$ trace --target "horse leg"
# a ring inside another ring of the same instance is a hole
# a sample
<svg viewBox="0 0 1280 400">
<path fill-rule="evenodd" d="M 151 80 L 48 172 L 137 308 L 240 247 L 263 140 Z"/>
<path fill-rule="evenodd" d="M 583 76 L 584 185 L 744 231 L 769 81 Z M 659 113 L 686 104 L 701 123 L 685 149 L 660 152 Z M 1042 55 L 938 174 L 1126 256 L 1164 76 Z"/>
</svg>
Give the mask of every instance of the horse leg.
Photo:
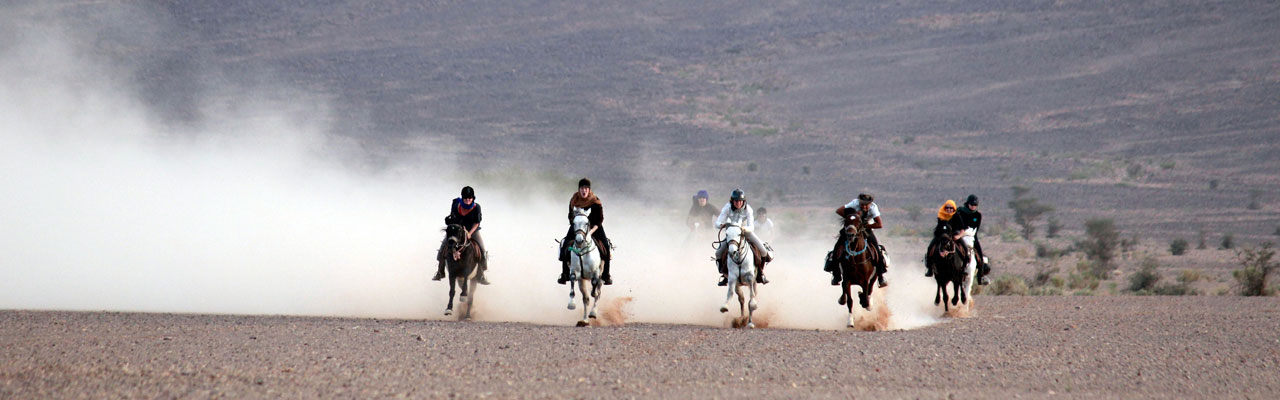
<svg viewBox="0 0 1280 400">
<path fill-rule="evenodd" d="M 592 301 L 588 317 L 592 319 L 597 319 L 597 310 L 600 303 L 599 299 L 600 295 L 600 287 L 603 286 L 601 279 L 597 278 L 592 280 Z M 584 295 L 584 300 L 586 297 Z"/>
<path fill-rule="evenodd" d="M 472 317 L 472 307 L 474 303 L 475 290 L 477 283 L 475 280 L 468 280 L 468 284 L 469 288 L 463 287 L 469 291 L 469 294 L 466 298 L 465 304 L 466 310 L 463 316 L 463 320 L 470 320 Z"/>
<path fill-rule="evenodd" d="M 960 301 L 963 297 L 964 293 L 961 289 L 961 281 L 953 281 L 953 294 L 952 298 L 951 305 L 954 306 L 958 305 Z"/>
<path fill-rule="evenodd" d="M 756 297 L 757 285 L 754 279 L 753 279 L 749 287 L 749 292 L 750 298 L 748 302 L 748 306 L 747 325 L 748 328 L 754 328 L 755 326 L 753 321 L 753 317 L 754 311 L 758 308 L 758 304 L 755 298 Z"/>
<path fill-rule="evenodd" d="M 587 290 L 587 280 L 578 280 L 579 287 L 579 291 L 583 294 L 582 298 L 583 314 L 581 319 L 578 324 L 580 326 L 585 326 L 589 325 L 588 314 L 590 310 L 591 299 Z"/>
<path fill-rule="evenodd" d="M 942 301 L 943 297 L 945 283 L 939 282 L 937 284 L 938 287 L 935 296 L 934 304 L 937 305 Z"/>
<path fill-rule="evenodd" d="M 720 308 L 721 313 L 728 313 L 730 303 L 734 295 L 737 283 L 736 271 L 732 268 L 727 269 L 727 274 L 726 278 L 728 283 L 726 299 L 725 303 Z"/>
<path fill-rule="evenodd" d="M 450 288 L 449 289 L 449 300 L 444 315 L 448 316 L 452 314 L 453 306 L 455 291 L 456 280 L 451 277 L 450 276 L 449 281 Z"/>
<path fill-rule="evenodd" d="M 567 286 L 570 288 L 570 295 L 569 301 L 567 307 L 570 310 L 576 310 L 575 297 L 575 292 L 576 288 L 575 283 L 578 279 L 573 279 L 569 281 Z M 573 264 L 571 267 L 570 278 L 577 278 L 573 272 Z M 586 295 L 584 292 L 584 297 Z"/>
<path fill-rule="evenodd" d="M 874 284 L 874 275 L 871 283 L 866 283 L 862 285 L 861 290 L 859 294 L 859 302 L 861 306 L 865 309 L 869 311 L 870 309 L 870 291 Z"/>
</svg>

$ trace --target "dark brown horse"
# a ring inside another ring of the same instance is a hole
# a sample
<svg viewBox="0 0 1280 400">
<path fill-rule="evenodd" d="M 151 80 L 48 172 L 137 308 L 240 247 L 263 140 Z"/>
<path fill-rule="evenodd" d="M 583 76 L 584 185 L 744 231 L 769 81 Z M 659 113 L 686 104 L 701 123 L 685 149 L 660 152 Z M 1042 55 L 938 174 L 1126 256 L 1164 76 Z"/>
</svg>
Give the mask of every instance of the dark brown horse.
<svg viewBox="0 0 1280 400">
<path fill-rule="evenodd" d="M 842 273 L 842 294 L 838 302 L 841 305 L 847 305 L 850 315 L 849 326 L 853 327 L 855 321 L 851 291 L 851 285 L 860 285 L 859 303 L 863 308 L 869 311 L 871 293 L 875 287 L 874 283 L 878 277 L 874 263 L 881 255 L 876 247 L 871 245 L 866 238 L 867 234 L 860 211 L 847 207 L 842 215 L 843 225 L 840 235 L 839 244 L 835 256 Z"/>
<path fill-rule="evenodd" d="M 926 262 L 934 268 L 934 275 L 938 287 L 934 303 L 944 305 L 944 311 L 949 311 L 948 296 L 946 289 L 947 284 L 951 282 L 953 294 L 950 298 L 950 305 L 954 306 L 962 302 L 967 304 L 967 298 L 965 292 L 961 290 L 961 285 L 966 275 L 965 269 L 968 256 L 965 251 L 965 247 L 950 237 L 940 237 L 936 245 L 929 249 L 927 253 Z"/>
<path fill-rule="evenodd" d="M 445 228 L 447 246 L 446 263 L 446 268 L 450 287 L 449 292 L 449 301 L 444 315 L 451 315 L 453 311 L 455 289 L 460 286 L 461 292 L 459 303 L 464 304 L 466 309 L 459 319 L 470 319 L 471 306 L 474 302 L 474 292 L 477 284 L 473 279 L 478 270 L 478 253 L 474 243 L 468 240 L 465 229 L 461 225 L 451 224 Z"/>
</svg>

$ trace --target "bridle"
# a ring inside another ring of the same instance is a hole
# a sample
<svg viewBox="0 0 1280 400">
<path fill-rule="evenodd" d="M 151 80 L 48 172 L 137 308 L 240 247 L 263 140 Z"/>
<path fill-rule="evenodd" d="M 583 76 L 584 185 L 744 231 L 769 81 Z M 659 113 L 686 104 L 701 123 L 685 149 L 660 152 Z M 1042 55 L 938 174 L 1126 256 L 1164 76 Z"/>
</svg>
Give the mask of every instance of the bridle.
<svg viewBox="0 0 1280 400">
<path fill-rule="evenodd" d="M 728 256 L 736 263 L 740 265 L 745 261 L 746 252 L 746 248 L 743 244 L 745 243 L 745 232 L 739 226 L 739 233 L 736 237 L 732 238 L 725 236 L 725 231 L 727 230 L 728 226 L 720 230 L 720 235 L 722 235 L 723 239 L 717 242 L 723 242 L 725 247 L 732 244 L 737 246 L 737 251 Z"/>
</svg>

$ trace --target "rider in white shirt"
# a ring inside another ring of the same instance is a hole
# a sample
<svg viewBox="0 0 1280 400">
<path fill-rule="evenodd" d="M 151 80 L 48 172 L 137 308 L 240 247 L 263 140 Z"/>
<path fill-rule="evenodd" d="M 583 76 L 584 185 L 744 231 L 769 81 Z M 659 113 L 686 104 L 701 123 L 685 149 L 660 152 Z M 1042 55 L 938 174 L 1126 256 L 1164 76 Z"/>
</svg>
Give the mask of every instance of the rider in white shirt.
<svg viewBox="0 0 1280 400">
<path fill-rule="evenodd" d="M 874 203 L 874 199 L 871 195 L 863 193 L 836 211 L 841 217 L 845 216 L 845 210 L 849 209 L 858 210 L 861 214 L 867 234 L 867 240 L 879 250 L 881 256 L 877 259 L 876 266 L 879 277 L 879 286 L 883 288 L 888 285 L 885 275 L 887 271 L 888 262 L 887 253 L 882 245 L 880 245 L 873 230 L 884 228 L 881 219 L 881 215 L 878 209 L 878 205 Z M 839 285 L 841 280 L 841 272 L 834 259 L 828 259 L 825 269 L 833 274 L 832 285 Z M 836 254 L 839 248 L 833 250 L 832 255 Z"/>
<path fill-rule="evenodd" d="M 775 239 L 777 233 L 775 221 L 768 217 L 768 213 L 766 208 L 760 207 L 755 215 L 756 228 L 755 229 L 758 236 L 766 240 L 771 240 Z"/>
<path fill-rule="evenodd" d="M 722 209 L 720 214 L 715 221 L 715 225 L 718 229 L 722 229 L 730 223 L 739 225 L 756 253 L 761 255 L 761 259 L 766 263 L 772 261 L 773 257 L 772 250 L 755 235 L 754 214 L 752 208 L 746 204 L 745 193 L 740 189 L 735 189 L 731 194 L 730 201 Z M 728 249 L 725 241 L 721 241 L 717 247 L 716 262 L 721 276 L 718 286 L 727 286 L 727 268 L 724 262 Z M 763 284 L 770 283 L 763 275 L 763 267 L 759 267 L 757 275 L 757 282 Z"/>
</svg>

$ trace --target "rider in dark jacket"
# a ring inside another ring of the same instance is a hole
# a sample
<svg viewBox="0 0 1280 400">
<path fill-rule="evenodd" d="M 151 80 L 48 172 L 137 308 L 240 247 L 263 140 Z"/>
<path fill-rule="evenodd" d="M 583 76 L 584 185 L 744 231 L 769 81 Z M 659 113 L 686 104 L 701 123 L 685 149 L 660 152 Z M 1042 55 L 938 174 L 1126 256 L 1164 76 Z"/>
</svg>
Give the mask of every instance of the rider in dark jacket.
<svg viewBox="0 0 1280 400">
<path fill-rule="evenodd" d="M 976 235 L 980 227 L 982 216 L 978 209 L 979 198 L 975 195 L 971 193 L 967 198 L 963 206 L 958 209 L 958 216 L 962 219 L 964 227 L 964 234 L 963 238 L 965 245 L 973 249 L 976 255 L 978 280 L 980 285 L 986 285 L 990 282 L 987 277 L 990 271 L 987 258 L 984 253 Z"/>
<path fill-rule="evenodd" d="M 718 217 L 720 210 L 708 203 L 709 195 L 706 190 L 700 190 L 693 198 L 693 202 L 686 219 L 686 223 L 691 229 L 702 230 L 710 230 L 715 220 Z"/>
<path fill-rule="evenodd" d="M 479 230 L 482 217 L 480 204 L 476 203 L 474 189 L 469 186 L 462 188 L 460 197 L 453 200 L 450 209 L 450 214 L 445 219 L 446 225 L 458 224 L 463 227 L 468 240 L 475 243 L 480 254 L 479 270 L 475 278 L 476 283 L 486 285 L 490 283 L 483 277 L 487 266 L 487 252 Z M 437 254 L 438 264 L 438 270 L 432 280 L 442 280 L 445 276 L 444 271 L 447 242 L 447 236 L 442 242 Z"/>
<path fill-rule="evenodd" d="M 562 264 L 562 273 L 557 282 L 563 284 L 569 281 L 569 257 L 568 250 L 574 238 L 574 230 L 572 224 L 574 216 L 574 208 L 590 209 L 588 220 L 592 230 L 591 237 L 596 238 L 602 245 L 598 247 L 603 264 L 603 271 L 601 279 L 605 285 L 612 285 L 610 270 L 611 262 L 611 243 L 607 237 L 603 225 L 604 216 L 602 202 L 591 190 L 591 181 L 585 177 L 579 181 L 579 189 L 571 198 L 569 205 L 568 219 L 571 225 L 561 243 L 560 254 L 560 260 Z"/>
</svg>

